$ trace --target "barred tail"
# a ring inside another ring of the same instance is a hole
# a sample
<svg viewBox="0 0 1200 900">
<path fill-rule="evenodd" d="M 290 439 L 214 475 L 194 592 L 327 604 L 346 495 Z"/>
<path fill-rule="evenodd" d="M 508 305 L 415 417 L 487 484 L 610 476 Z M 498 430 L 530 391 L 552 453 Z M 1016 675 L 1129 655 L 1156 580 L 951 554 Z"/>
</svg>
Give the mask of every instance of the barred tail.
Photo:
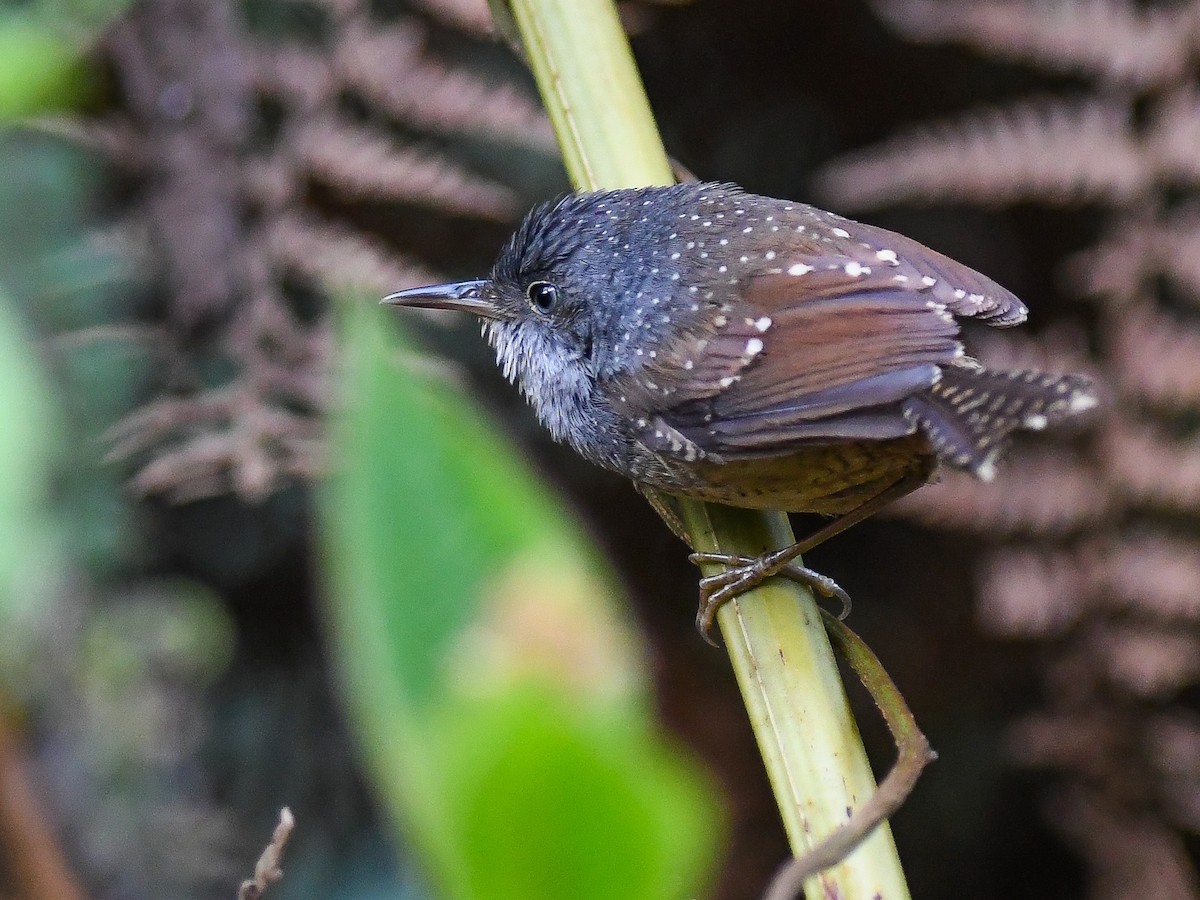
<svg viewBox="0 0 1200 900">
<path fill-rule="evenodd" d="M 1017 429 L 1039 430 L 1095 407 L 1098 401 L 1089 378 L 1075 375 L 1050 375 L 1034 371 L 992 372 L 979 366 L 943 366 L 941 379 L 931 387 L 905 401 L 904 413 L 927 437 L 939 457 L 951 464 L 968 470 L 983 480 L 991 480 L 994 475 L 994 461 L 1003 448 L 1008 434 Z"/>
</svg>

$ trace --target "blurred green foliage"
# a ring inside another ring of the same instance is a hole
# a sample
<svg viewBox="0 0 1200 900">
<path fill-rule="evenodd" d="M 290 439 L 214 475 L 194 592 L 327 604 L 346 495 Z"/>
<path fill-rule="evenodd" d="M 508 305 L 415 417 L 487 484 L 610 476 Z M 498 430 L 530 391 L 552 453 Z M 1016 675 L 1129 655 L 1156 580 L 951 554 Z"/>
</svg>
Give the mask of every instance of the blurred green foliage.
<svg viewBox="0 0 1200 900">
<path fill-rule="evenodd" d="M 128 0 L 41 0 L 37 2 L 4 5 L 0 10 L 0 122 L 72 107 L 89 96 L 94 82 L 81 58 L 95 32 L 128 5 Z"/>
<path fill-rule="evenodd" d="M 386 312 L 361 299 L 348 302 L 342 321 L 342 411 L 334 426 L 331 455 L 337 468 L 321 499 L 335 651 L 372 773 L 406 837 L 417 846 L 440 896 L 455 898 L 666 898 L 695 894 L 712 859 L 722 821 L 709 784 L 657 729 L 650 709 L 642 651 L 617 614 L 613 582 L 574 524 L 515 454 L 504 435 L 447 384 L 404 364 L 405 346 L 384 330 Z"/>
<path fill-rule="evenodd" d="M 0 430 L 0 624 L 11 638 L 27 631 L 61 580 L 63 563 L 53 521 L 47 510 L 51 452 L 58 441 L 58 423 L 51 406 L 49 390 L 27 337 L 6 294 L 0 294 L 0 373 L 0 397 L 4 397 L 4 423 Z M 0 642 L 3 654 L 0 663 L 9 671 L 26 645 L 18 639 Z"/>
</svg>

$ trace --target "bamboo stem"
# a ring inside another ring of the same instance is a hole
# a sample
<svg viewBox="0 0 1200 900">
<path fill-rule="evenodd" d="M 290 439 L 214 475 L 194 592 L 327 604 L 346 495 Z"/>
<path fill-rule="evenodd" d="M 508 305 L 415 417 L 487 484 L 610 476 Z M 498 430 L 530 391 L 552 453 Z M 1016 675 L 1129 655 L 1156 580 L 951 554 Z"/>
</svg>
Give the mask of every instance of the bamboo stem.
<svg viewBox="0 0 1200 900">
<path fill-rule="evenodd" d="M 717 617 L 794 853 L 803 855 L 873 795 L 875 784 L 816 604 L 810 592 L 782 579 L 773 579 L 722 607 Z M 510 0 L 524 47 L 560 142 L 567 170 L 577 188 L 597 189 L 672 183 L 674 178 L 612 0 Z M 793 542 L 791 531 L 783 512 L 760 513 L 679 500 L 680 513 L 696 550 L 752 556 Z M 844 860 L 804 882 L 809 897 L 880 898 L 895 900 L 909 896 L 890 831 L 885 822 Z"/>
</svg>

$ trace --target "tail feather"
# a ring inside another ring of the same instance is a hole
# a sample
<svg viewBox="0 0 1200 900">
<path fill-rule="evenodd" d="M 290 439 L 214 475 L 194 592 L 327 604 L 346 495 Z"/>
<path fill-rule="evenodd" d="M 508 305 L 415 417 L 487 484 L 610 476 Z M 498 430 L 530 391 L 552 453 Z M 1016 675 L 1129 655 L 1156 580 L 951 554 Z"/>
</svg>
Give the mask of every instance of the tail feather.
<svg viewBox="0 0 1200 900">
<path fill-rule="evenodd" d="M 969 470 L 985 481 L 994 477 L 994 463 L 1012 430 L 1038 430 L 1094 407 L 1097 402 L 1090 379 L 1075 375 L 1052 375 L 1034 371 L 993 372 L 977 366 L 946 366 L 937 384 L 905 401 L 904 413 L 928 438 L 938 456 L 951 464 Z"/>
</svg>

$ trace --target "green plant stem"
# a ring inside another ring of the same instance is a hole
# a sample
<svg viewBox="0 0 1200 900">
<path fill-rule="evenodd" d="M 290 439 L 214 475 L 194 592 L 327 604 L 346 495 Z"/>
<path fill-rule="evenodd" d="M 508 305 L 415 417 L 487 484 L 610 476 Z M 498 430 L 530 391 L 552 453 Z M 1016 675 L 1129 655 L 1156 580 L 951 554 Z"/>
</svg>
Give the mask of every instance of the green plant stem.
<svg viewBox="0 0 1200 900">
<path fill-rule="evenodd" d="M 815 601 L 809 592 L 783 579 L 774 579 L 724 606 L 716 617 L 729 652 L 794 853 L 801 856 L 873 795 L 875 784 Z M 577 188 L 596 189 L 671 183 L 674 179 L 612 0 L 510 0 L 527 56 L 559 138 L 568 172 Z M 679 501 L 680 515 L 696 550 L 753 556 L 794 541 L 786 516 Z M 809 897 L 902 898 L 909 894 L 889 830 L 884 823 L 843 861 L 804 882 Z"/>
</svg>

